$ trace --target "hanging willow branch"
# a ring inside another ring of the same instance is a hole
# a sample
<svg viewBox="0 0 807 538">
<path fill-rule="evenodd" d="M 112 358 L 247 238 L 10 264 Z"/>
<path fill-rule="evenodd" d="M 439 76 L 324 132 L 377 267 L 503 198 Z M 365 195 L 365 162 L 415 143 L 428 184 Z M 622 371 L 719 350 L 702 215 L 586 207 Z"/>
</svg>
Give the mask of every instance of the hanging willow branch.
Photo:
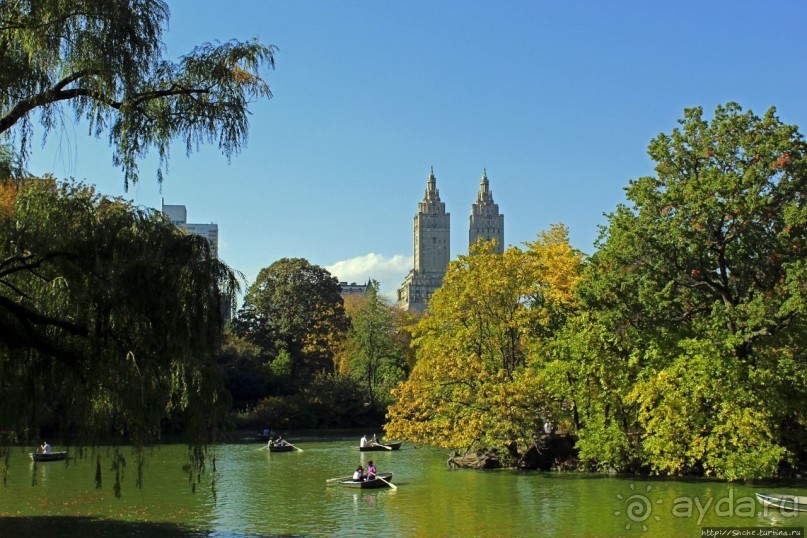
<svg viewBox="0 0 807 538">
<path fill-rule="evenodd" d="M 0 134 L 18 135 L 23 167 L 29 150 L 32 114 L 36 113 L 46 134 L 59 126 L 65 109 L 88 122 L 90 132 L 99 137 L 106 132 L 113 150 L 113 162 L 123 170 L 125 187 L 139 179 L 137 163 L 151 149 L 156 150 L 160 158 L 159 180 L 165 166 L 170 143 L 176 139 L 184 140 L 188 153 L 201 144 L 215 143 L 228 159 L 246 143 L 248 131 L 248 106 L 256 100 L 272 97 L 269 86 L 260 73 L 263 68 L 274 68 L 276 47 L 253 40 L 200 45 L 177 61 L 165 60 L 162 35 L 170 17 L 167 5 L 159 0 L 72 0 L 20 0 L 0 3 Z"/>
</svg>

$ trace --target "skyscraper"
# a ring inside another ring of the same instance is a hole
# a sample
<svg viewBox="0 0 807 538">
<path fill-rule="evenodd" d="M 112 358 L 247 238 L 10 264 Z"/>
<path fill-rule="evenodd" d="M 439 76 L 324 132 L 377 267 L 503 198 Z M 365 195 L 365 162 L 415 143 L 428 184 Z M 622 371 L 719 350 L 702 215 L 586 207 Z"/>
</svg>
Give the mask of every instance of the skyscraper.
<svg viewBox="0 0 807 538">
<path fill-rule="evenodd" d="M 398 306 L 409 311 L 422 312 L 425 308 L 429 297 L 441 284 L 450 259 L 450 214 L 445 212 L 445 203 L 440 200 L 439 192 L 436 186 L 436 180 L 432 167 L 427 180 L 427 186 L 423 200 L 418 204 L 418 212 L 414 218 L 414 268 L 407 276 L 398 292 Z"/>
<path fill-rule="evenodd" d="M 187 213 L 186 206 L 182 205 L 170 205 L 163 202 L 161 210 L 171 221 L 174 225 L 190 234 L 199 235 L 206 238 L 210 245 L 213 256 L 218 258 L 218 225 L 214 223 L 208 224 L 195 224 L 187 222 Z"/>
<path fill-rule="evenodd" d="M 489 241 L 495 239 L 496 243 L 495 252 L 504 253 L 504 215 L 499 214 L 498 204 L 494 203 L 492 192 L 489 187 L 489 182 L 484 168 L 476 203 L 471 205 L 471 214 L 469 218 L 469 249 L 479 240 Z"/>
</svg>

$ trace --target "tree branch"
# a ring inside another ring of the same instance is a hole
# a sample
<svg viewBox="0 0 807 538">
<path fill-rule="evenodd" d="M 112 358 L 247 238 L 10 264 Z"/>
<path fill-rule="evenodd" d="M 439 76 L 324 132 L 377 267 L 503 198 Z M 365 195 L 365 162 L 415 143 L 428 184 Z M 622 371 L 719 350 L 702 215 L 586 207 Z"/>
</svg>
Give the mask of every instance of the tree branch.
<svg viewBox="0 0 807 538">
<path fill-rule="evenodd" d="M 173 83 L 170 88 L 162 90 L 154 90 L 135 94 L 131 97 L 120 100 L 116 100 L 96 91 L 81 87 L 68 89 L 63 89 L 68 85 L 79 80 L 83 77 L 100 74 L 91 70 L 83 70 L 72 74 L 60 80 L 48 90 L 17 102 L 7 113 L 0 118 L 0 133 L 7 131 L 28 113 L 37 108 L 62 101 L 76 99 L 80 97 L 87 97 L 104 104 L 116 110 L 120 110 L 125 105 L 135 106 L 142 103 L 161 98 L 183 95 L 198 95 L 210 93 L 210 88 L 182 88 Z"/>
<path fill-rule="evenodd" d="M 62 329 L 73 335 L 85 337 L 89 335 L 89 331 L 86 325 L 73 323 L 65 320 L 39 313 L 27 307 L 13 301 L 4 296 L 0 296 L 0 308 L 4 309 L 23 324 L 30 324 L 55 327 Z"/>
</svg>

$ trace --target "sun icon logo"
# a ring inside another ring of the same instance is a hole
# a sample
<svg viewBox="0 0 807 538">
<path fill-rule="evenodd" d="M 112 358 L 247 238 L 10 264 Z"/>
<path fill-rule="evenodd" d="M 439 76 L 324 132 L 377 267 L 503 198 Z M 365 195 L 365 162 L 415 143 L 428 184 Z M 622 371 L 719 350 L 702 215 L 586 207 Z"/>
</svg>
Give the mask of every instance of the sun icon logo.
<svg viewBox="0 0 807 538">
<path fill-rule="evenodd" d="M 641 525 L 642 531 L 647 531 L 648 527 L 645 522 L 651 517 L 656 521 L 662 519 L 657 515 L 653 515 L 653 504 L 661 504 L 663 499 L 659 499 L 652 502 L 649 496 L 652 486 L 648 485 L 645 490 L 645 494 L 639 493 L 631 493 L 626 497 L 621 494 L 617 494 L 617 498 L 622 502 L 625 510 L 618 510 L 614 512 L 614 516 L 619 516 L 624 513 L 629 520 L 625 526 L 627 530 L 631 529 L 633 524 Z M 632 482 L 629 486 L 632 492 L 636 491 L 635 485 Z"/>
</svg>

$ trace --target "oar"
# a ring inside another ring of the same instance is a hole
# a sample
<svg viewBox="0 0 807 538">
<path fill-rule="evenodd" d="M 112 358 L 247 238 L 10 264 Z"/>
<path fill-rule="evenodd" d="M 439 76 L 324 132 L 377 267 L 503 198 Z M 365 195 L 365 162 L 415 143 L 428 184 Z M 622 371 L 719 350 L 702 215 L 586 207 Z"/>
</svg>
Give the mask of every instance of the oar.
<svg viewBox="0 0 807 538">
<path fill-rule="evenodd" d="M 390 486 L 393 490 L 397 490 L 397 486 L 396 486 L 390 482 L 387 481 L 380 476 L 376 474 L 375 479 L 376 479 L 380 480 Z"/>
<path fill-rule="evenodd" d="M 286 444 L 289 446 L 290 446 L 296 449 L 297 450 L 302 452 L 303 450 L 290 443 L 287 442 Z"/>
<path fill-rule="evenodd" d="M 267 444 L 267 445 L 262 446 L 259 450 L 262 450 L 267 449 L 271 446 Z"/>
<path fill-rule="evenodd" d="M 333 483 L 345 480 L 351 479 L 352 475 L 348 476 L 342 477 L 327 479 L 325 484 L 329 483 Z"/>
<path fill-rule="evenodd" d="M 377 443 L 377 446 L 380 446 L 384 448 L 389 451 L 390 451 L 394 450 L 389 446 L 383 444 Z"/>
</svg>

